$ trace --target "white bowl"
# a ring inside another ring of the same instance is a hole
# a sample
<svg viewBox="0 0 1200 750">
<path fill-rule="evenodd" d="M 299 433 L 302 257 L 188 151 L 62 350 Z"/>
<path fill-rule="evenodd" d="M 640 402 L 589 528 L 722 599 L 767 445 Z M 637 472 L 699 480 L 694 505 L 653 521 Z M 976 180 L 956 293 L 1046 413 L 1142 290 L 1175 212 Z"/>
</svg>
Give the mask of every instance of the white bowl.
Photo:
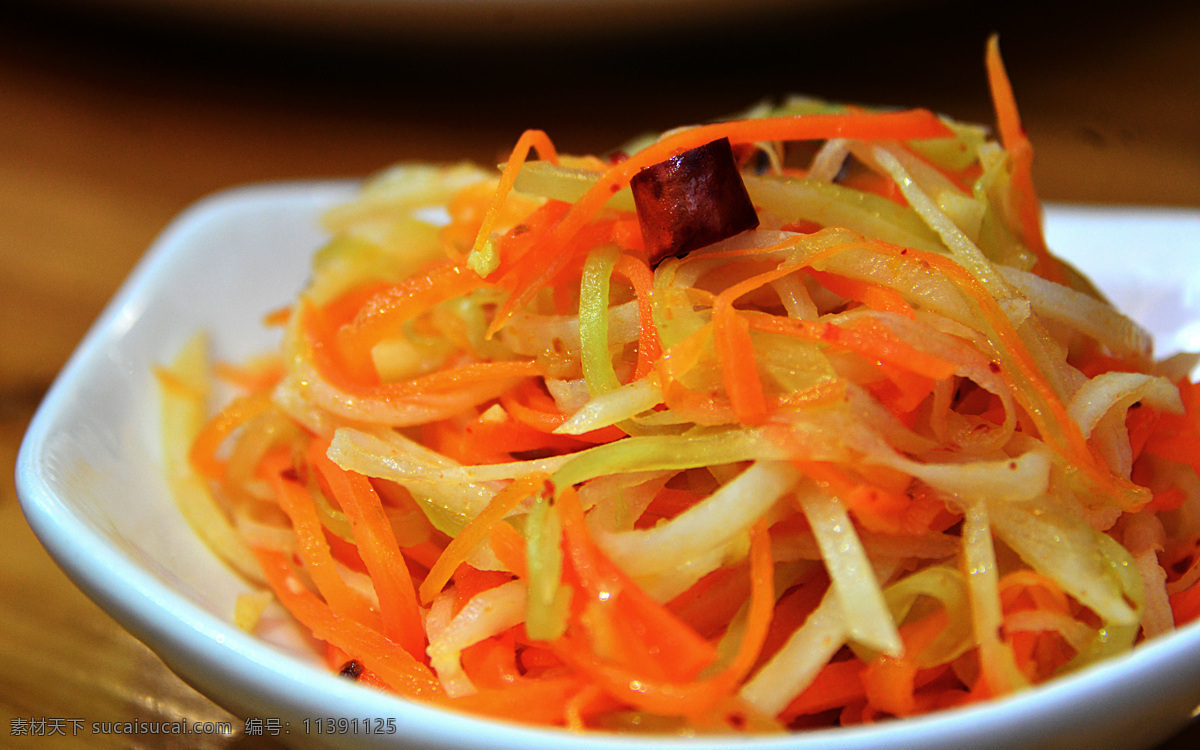
<svg viewBox="0 0 1200 750">
<path fill-rule="evenodd" d="M 95 324 L 50 390 L 24 438 L 17 466 L 17 488 L 27 518 L 44 545 L 76 584 L 195 687 L 237 715 L 279 721 L 280 738 L 292 745 L 328 747 L 584 748 L 653 747 L 710 748 L 730 745 L 730 738 L 668 739 L 541 730 L 465 716 L 372 691 L 327 672 L 304 637 L 282 625 L 266 639 L 246 634 L 230 623 L 234 600 L 246 586 L 199 542 L 176 511 L 159 468 L 156 399 L 152 371 L 199 328 L 211 332 L 218 357 L 238 359 L 274 345 L 274 334 L 257 325 L 263 314 L 287 303 L 304 282 L 311 253 L 324 241 L 315 219 L 323 209 L 351 197 L 354 184 L 325 182 L 258 186 L 219 193 L 189 209 L 166 230 Z M 868 727 L 735 740 L 742 747 L 800 749 L 1018 747 L 1138 748 L 1151 746 L 1179 731 L 1200 701 L 1200 625 L 1194 624 L 1118 659 L 1003 701 Z M 1191 211 L 1050 207 L 1047 230 L 1052 247 L 1090 274 L 1115 302 L 1157 334 L 1161 354 L 1200 347 L 1200 213 Z M 357 731 L 330 732 L 322 718 L 358 718 Z"/>
</svg>

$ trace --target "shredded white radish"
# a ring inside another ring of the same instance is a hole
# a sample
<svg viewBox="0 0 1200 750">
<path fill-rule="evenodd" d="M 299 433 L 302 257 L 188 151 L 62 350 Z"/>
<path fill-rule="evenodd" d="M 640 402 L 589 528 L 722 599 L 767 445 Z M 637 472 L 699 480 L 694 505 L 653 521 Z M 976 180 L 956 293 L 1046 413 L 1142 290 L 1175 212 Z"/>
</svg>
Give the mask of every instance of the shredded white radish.
<svg viewBox="0 0 1200 750">
<path fill-rule="evenodd" d="M 819 546 L 834 589 L 837 593 L 848 639 L 895 657 L 903 654 L 903 645 L 887 607 L 874 570 L 846 510 L 838 499 L 815 489 L 799 492 L 798 499 Z"/>
<path fill-rule="evenodd" d="M 650 375 L 594 397 L 585 405 L 555 430 L 555 433 L 576 435 L 603 428 L 634 417 L 653 408 L 662 402 L 662 391 L 658 376 L 652 373 Z"/>
<path fill-rule="evenodd" d="M 686 563 L 692 558 L 719 548 L 747 529 L 796 483 L 798 473 L 786 463 L 762 461 L 754 464 L 708 497 L 674 518 L 651 529 L 640 529 L 614 533 L 598 532 L 596 541 L 614 561 L 631 575 L 647 575 L 666 572 Z"/>
<path fill-rule="evenodd" d="M 802 626 L 793 633 L 780 650 L 745 683 L 738 694 L 742 699 L 766 715 L 776 715 L 809 686 L 831 657 L 845 644 L 848 634 L 842 611 L 843 607 L 836 591 L 832 586 L 826 593 L 820 604 L 808 617 Z"/>
<path fill-rule="evenodd" d="M 1083 623 L 1063 613 L 1045 610 L 1025 610 L 1007 614 L 1004 619 L 1004 628 L 1007 633 L 1024 632 L 1056 632 L 1076 651 L 1084 651 L 1095 636 L 1094 632 Z"/>
<path fill-rule="evenodd" d="M 1098 544 L 1101 534 L 1093 529 L 1081 518 L 1073 518 L 1069 513 L 1050 507 L 1032 507 L 1027 504 L 988 502 L 987 506 L 990 519 L 996 533 L 1035 570 L 1053 579 L 1067 592 L 1107 621 L 1119 624 L 1137 623 L 1138 615 L 1130 606 L 1121 582 L 1106 570 L 1108 564 Z"/>
<path fill-rule="evenodd" d="M 1001 686 L 1010 690 L 1027 686 L 1027 681 L 1017 668 L 1011 648 L 1001 637 L 1003 618 L 1000 602 L 999 581 L 991 525 L 986 504 L 977 501 L 965 509 L 963 529 L 963 564 L 966 571 L 972 617 L 981 657 L 981 667 L 990 685 Z"/>
<path fill-rule="evenodd" d="M 158 378 L 161 406 L 162 451 L 165 474 L 177 507 L 189 524 L 222 559 L 249 580 L 262 583 L 262 576 L 253 554 L 237 533 L 230 518 L 222 509 L 208 484 L 192 470 L 188 457 L 191 442 L 204 424 L 207 410 L 206 401 L 211 391 L 211 366 L 208 353 L 210 343 L 205 335 L 196 335 L 191 338 L 172 363 Z"/>
<path fill-rule="evenodd" d="M 1177 414 L 1183 413 L 1183 406 L 1177 387 L 1164 378 L 1137 373 L 1121 372 L 1108 372 L 1095 376 L 1082 385 L 1068 405 L 1068 414 L 1079 426 L 1085 436 L 1089 436 L 1104 417 L 1114 410 L 1125 411 L 1135 402 L 1143 401 L 1161 411 Z"/>
<path fill-rule="evenodd" d="M 441 628 L 431 634 L 427 651 L 432 665 L 450 696 L 471 694 L 476 690 L 461 667 L 461 651 L 466 648 L 523 622 L 526 604 L 526 586 L 521 580 L 506 583 L 475 595 Z"/>
<path fill-rule="evenodd" d="M 998 266 L 1001 275 L 1028 298 L 1038 314 L 1076 329 L 1109 348 L 1114 354 L 1133 357 L 1144 362 L 1150 355 L 1152 343 L 1150 336 L 1142 327 L 1109 305 L 1089 295 L 1047 280 L 1035 274 L 1010 267 Z"/>
<path fill-rule="evenodd" d="M 833 182 L 842 168 L 846 158 L 850 155 L 849 140 L 840 138 L 831 138 L 821 147 L 813 158 L 806 176 L 812 180 L 827 182 Z"/>
</svg>

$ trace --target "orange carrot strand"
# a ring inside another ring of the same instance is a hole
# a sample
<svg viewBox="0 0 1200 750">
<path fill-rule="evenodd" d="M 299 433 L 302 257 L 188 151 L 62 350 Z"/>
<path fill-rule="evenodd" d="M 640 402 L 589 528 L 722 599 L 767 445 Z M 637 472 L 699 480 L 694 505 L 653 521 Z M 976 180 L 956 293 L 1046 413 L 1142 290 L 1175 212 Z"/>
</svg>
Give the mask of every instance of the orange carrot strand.
<svg viewBox="0 0 1200 750">
<path fill-rule="evenodd" d="M 435 699 L 444 694 L 438 681 L 429 668 L 410 653 L 379 633 L 354 620 L 338 616 L 300 583 L 283 553 L 260 549 L 255 551 L 271 589 L 284 607 L 317 638 L 331 643 L 360 661 L 401 695 L 430 700 Z"/>
<path fill-rule="evenodd" d="M 522 133 L 514 147 L 501 174 L 500 181 L 492 201 L 486 213 L 473 246 L 473 251 L 480 252 L 491 236 L 505 200 L 512 189 L 519 171 L 524 165 L 531 150 L 536 150 L 540 158 L 555 164 L 559 163 L 555 146 L 547 134 L 542 130 L 530 129 Z"/>
<path fill-rule="evenodd" d="M 614 271 L 625 277 L 633 286 L 638 308 L 639 330 L 638 356 L 633 379 L 640 379 L 648 374 L 661 354 L 661 343 L 653 315 L 653 275 L 643 256 L 624 253 L 618 258 Z"/>
<path fill-rule="evenodd" d="M 225 461 L 217 456 L 222 444 L 233 432 L 271 407 L 271 400 L 268 392 L 259 392 L 237 398 L 231 402 L 204 425 L 193 441 L 189 453 L 189 461 L 198 473 L 213 478 L 221 477 L 225 472 Z"/>
<path fill-rule="evenodd" d="M 771 559 L 769 535 L 765 520 L 760 520 L 751 531 L 751 591 L 745 628 L 738 650 L 726 667 L 710 678 L 686 681 L 648 679 L 642 672 L 627 667 L 599 662 L 589 656 L 579 643 L 566 638 L 555 644 L 556 649 L 572 666 L 586 674 L 608 693 L 619 700 L 644 710 L 673 716 L 700 717 L 720 701 L 729 697 L 757 660 L 770 626 L 774 601 L 773 565 Z"/>
<path fill-rule="evenodd" d="M 261 469 L 275 493 L 276 499 L 291 521 L 299 542 L 299 553 L 306 569 L 320 593 L 335 614 L 350 617 L 370 627 L 378 628 L 380 621 L 362 594 L 348 586 L 338 573 L 314 503 L 303 485 L 285 477 L 293 468 L 291 456 L 283 452 L 277 452 L 264 459 Z"/>
<path fill-rule="evenodd" d="M 405 322 L 441 303 L 468 293 L 487 284 L 474 271 L 461 265 L 445 264 L 434 268 L 424 274 L 412 276 L 377 292 L 365 301 L 352 320 L 337 331 L 337 343 L 346 358 L 361 362 L 361 368 L 375 367 L 370 361 L 371 349 L 383 339 L 397 334 Z"/>
<path fill-rule="evenodd" d="M 1039 200 L 1034 186 L 1032 173 L 1033 149 L 1021 123 L 1013 90 L 1000 55 L 998 37 L 994 35 L 988 39 L 986 58 L 987 73 L 997 117 L 997 124 L 1002 144 L 1012 159 L 1013 169 L 1011 177 L 1012 196 L 1020 226 L 1022 241 L 1037 257 L 1035 271 L 1052 281 L 1062 283 L 1063 271 L 1061 264 L 1048 250 L 1043 234 Z"/>
<path fill-rule="evenodd" d="M 496 556 L 505 567 L 520 578 L 528 578 L 528 573 L 525 555 L 526 549 L 525 539 L 513 527 L 506 523 L 496 523 L 489 530 L 488 539 L 489 545 Z"/>
<path fill-rule="evenodd" d="M 310 445 L 308 459 L 331 489 L 334 497 L 348 517 L 358 548 L 374 582 L 386 633 L 417 658 L 424 653 L 425 636 L 412 579 L 380 500 L 367 478 L 359 474 L 341 469 L 327 457 L 328 439 L 314 439 Z"/>
<path fill-rule="evenodd" d="M 434 599 L 474 547 L 486 539 L 493 526 L 499 523 L 523 501 L 535 494 L 544 491 L 548 475 L 541 473 L 534 473 L 516 479 L 495 495 L 481 513 L 473 519 L 449 543 L 421 585 L 419 591 L 421 602 L 428 603 Z"/>
</svg>

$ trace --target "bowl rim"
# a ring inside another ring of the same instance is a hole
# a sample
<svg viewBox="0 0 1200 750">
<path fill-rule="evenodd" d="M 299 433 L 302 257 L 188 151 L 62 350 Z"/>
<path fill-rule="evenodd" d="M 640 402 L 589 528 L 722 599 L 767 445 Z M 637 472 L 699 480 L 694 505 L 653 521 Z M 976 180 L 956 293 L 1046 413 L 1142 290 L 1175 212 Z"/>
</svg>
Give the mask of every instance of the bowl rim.
<svg viewBox="0 0 1200 750">
<path fill-rule="evenodd" d="M 112 547 L 73 509 L 70 499 L 54 493 L 44 471 L 44 452 L 52 433 L 67 416 L 67 399 L 89 376 L 98 359 L 119 336 L 117 324 L 153 286 L 160 269 L 176 254 L 187 251 L 186 239 L 216 215 L 260 200 L 342 200 L 359 184 L 353 180 L 322 180 L 255 184 L 220 191 L 195 202 L 167 226 L 97 318 L 46 393 L 22 439 L 17 458 L 15 477 L 19 503 L 34 533 L 73 582 L 188 681 L 206 684 L 213 680 L 234 683 L 238 707 L 259 712 L 292 709 L 292 715 L 329 716 L 330 706 L 314 701 L 318 697 L 355 710 L 349 715 L 403 718 L 401 729 L 416 731 L 429 746 L 524 747 L 612 747 L 654 745 L 659 747 L 708 748 L 728 746 L 730 736 L 684 738 L 546 729 L 481 718 L 395 696 L 341 680 L 325 670 L 291 656 L 214 615 L 158 579 L 123 552 Z M 769 737 L 737 735 L 737 744 L 767 748 L 821 748 L 860 747 L 872 740 L 952 747 L 965 736 L 985 736 L 1053 719 L 1110 695 L 1117 685 L 1130 684 L 1177 664 L 1183 654 L 1200 663 L 1200 623 L 1191 623 L 1168 637 L 1140 645 L 1129 653 L 1000 700 L 869 726 L 821 729 Z M 1145 209 L 1050 205 L 1048 223 L 1057 215 L 1085 216 L 1147 215 Z M 1151 209 L 1148 215 L 1177 215 L 1200 221 L 1200 212 Z"/>
</svg>

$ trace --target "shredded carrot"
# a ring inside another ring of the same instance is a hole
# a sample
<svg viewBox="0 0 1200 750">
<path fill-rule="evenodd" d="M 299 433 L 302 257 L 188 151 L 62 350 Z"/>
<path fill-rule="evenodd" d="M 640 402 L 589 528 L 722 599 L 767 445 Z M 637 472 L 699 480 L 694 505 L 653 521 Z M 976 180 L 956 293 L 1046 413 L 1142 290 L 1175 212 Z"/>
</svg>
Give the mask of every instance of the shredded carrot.
<svg viewBox="0 0 1200 750">
<path fill-rule="evenodd" d="M 487 717 L 533 724 L 563 725 L 571 702 L 571 698 L 586 684 L 574 676 L 520 681 L 500 687 L 481 690 L 474 694 L 453 699 L 446 702 L 448 707 Z"/>
<path fill-rule="evenodd" d="M 918 621 L 901 627 L 901 635 L 905 645 L 904 655 L 900 657 L 881 655 L 867 665 L 862 674 L 862 680 L 868 702 L 874 709 L 895 716 L 909 716 L 916 710 L 916 691 L 919 668 L 914 657 L 946 629 L 948 618 L 944 610 L 938 610 L 932 614 Z"/>
<path fill-rule="evenodd" d="M 531 150 L 536 150 L 541 158 L 556 164 L 558 161 L 557 152 L 553 143 L 544 131 L 531 129 L 523 132 L 514 147 L 501 175 L 499 185 L 482 223 L 473 248 L 474 252 L 482 250 L 484 244 L 490 237 L 505 199 L 511 191 L 520 170 L 526 161 Z"/>
<path fill-rule="evenodd" d="M 371 383 L 377 380 L 371 355 L 372 348 L 385 338 L 396 334 L 405 322 L 440 303 L 465 294 L 484 285 L 483 280 L 471 270 L 460 265 L 448 263 L 435 267 L 422 275 L 410 277 L 398 283 L 381 288 L 374 286 L 352 298 L 359 303 L 352 316 L 325 314 L 330 317 L 347 321 L 321 340 L 324 345 L 337 352 L 346 370 L 354 379 Z"/>
<path fill-rule="evenodd" d="M 358 659 L 392 688 L 403 695 L 430 700 L 442 695 L 441 686 L 429 668 L 408 651 L 375 630 L 366 627 L 353 620 L 336 616 L 328 607 L 300 584 L 283 553 L 259 549 L 256 553 L 272 590 L 283 605 L 307 628 L 318 638 L 330 642 Z"/>
<path fill-rule="evenodd" d="M 693 676 L 715 657 L 712 645 L 681 622 L 667 608 L 651 599 L 596 548 L 587 527 L 577 495 L 570 487 L 559 493 L 556 507 L 563 521 L 564 542 L 574 573 L 579 577 L 583 591 L 591 601 L 604 603 L 611 610 L 619 607 L 621 623 L 630 625 L 639 643 L 625 643 L 627 647 L 644 646 L 647 655 L 652 655 L 656 664 L 668 675 Z"/>
<path fill-rule="evenodd" d="M 603 689 L 596 685 L 587 685 L 572 697 L 566 708 L 565 725 L 569 730 L 578 731 L 587 729 L 592 717 L 617 710 L 622 709 L 622 704 L 604 693 Z"/>
<path fill-rule="evenodd" d="M 1193 584 L 1192 586 L 1170 596 L 1170 602 L 1174 615 L 1174 622 L 1178 627 L 1200 619 L 1200 584 Z"/>
<path fill-rule="evenodd" d="M 1177 383 L 1184 408 L 1184 414 L 1160 413 L 1148 434 L 1143 437 L 1143 451 L 1150 455 L 1191 466 L 1200 472 L 1200 385 L 1193 384 L 1185 380 Z M 1144 407 L 1137 412 L 1149 412 L 1148 408 Z"/>
<path fill-rule="evenodd" d="M 481 417 L 462 427 L 453 424 L 450 429 L 454 430 L 460 438 L 457 454 L 460 460 L 468 463 L 479 464 L 511 460 L 511 456 L 523 453 L 554 454 L 570 453 L 592 445 L 590 441 L 567 435 L 559 435 L 537 429 L 523 422 L 511 418 L 493 419 Z M 445 451 L 449 456 L 456 454 Z"/>
<path fill-rule="evenodd" d="M 1040 208 L 1033 182 L 1032 166 L 1033 160 L 1033 149 L 1021 123 L 1012 87 L 1000 55 L 998 36 L 994 35 L 988 39 L 986 59 L 988 75 L 1001 141 L 1012 160 L 1013 168 L 1011 178 L 1014 189 L 1013 194 L 1024 243 L 1037 257 L 1036 271 L 1049 280 L 1061 283 L 1063 278 L 1061 263 L 1051 255 L 1046 246 L 1042 230 Z"/>
<path fill-rule="evenodd" d="M 736 313 L 728 303 L 722 304 L 722 298 L 718 296 L 718 306 L 714 305 L 714 342 L 721 360 L 726 390 L 734 410 L 741 422 L 751 425 L 761 423 L 767 414 L 767 405 L 761 380 L 756 369 L 757 362 L 750 333 L 750 326 L 744 317 Z"/>
<path fill-rule="evenodd" d="M 725 668 L 712 677 L 685 683 L 676 681 L 647 679 L 641 671 L 617 665 L 600 663 L 588 658 L 579 646 L 570 642 L 560 643 L 556 651 L 569 663 L 586 672 L 610 695 L 643 709 L 669 715 L 697 716 L 711 709 L 714 704 L 729 693 L 751 669 L 758 657 L 769 628 L 774 595 L 772 584 L 769 533 L 764 522 L 759 522 L 752 533 L 751 572 L 752 583 L 746 628 L 737 652 Z"/>
<path fill-rule="evenodd" d="M 483 511 L 465 527 L 448 545 L 421 585 L 419 591 L 421 601 L 427 604 L 438 594 L 475 546 L 486 539 L 492 527 L 497 524 L 523 501 L 536 494 L 544 492 L 548 476 L 542 473 L 533 473 L 515 480 L 497 494 Z"/>
<path fill-rule="evenodd" d="M 217 456 L 221 446 L 235 430 L 269 409 L 271 404 L 268 392 L 260 391 L 233 400 L 214 417 L 206 423 L 198 435 L 193 440 L 189 454 L 189 459 L 195 470 L 204 475 L 215 478 L 225 474 L 225 461 Z"/>
<path fill-rule="evenodd" d="M 398 398 L 432 392 L 448 392 L 471 385 L 499 380 L 530 378 L 541 374 L 541 367 L 536 362 L 516 360 L 512 361 L 488 361 L 472 363 L 437 371 L 402 382 L 385 384 L 372 391 L 384 398 Z"/>
<path fill-rule="evenodd" d="M 432 540 L 427 540 L 413 545 L 400 548 L 411 568 L 419 566 L 427 571 L 434 565 L 444 549 L 444 545 Z"/>
<path fill-rule="evenodd" d="M 862 681 L 867 665 L 856 659 L 832 661 L 823 667 L 811 684 L 789 704 L 779 717 L 785 721 L 791 721 L 797 717 L 836 709 L 866 699 L 866 688 Z"/>
<path fill-rule="evenodd" d="M 463 650 L 462 657 L 463 669 L 478 688 L 488 689 L 502 688 L 511 685 L 524 678 L 517 663 L 516 642 L 513 631 L 509 630 L 499 636 L 479 642 Z M 496 570 L 485 573 L 498 574 Z"/>
<path fill-rule="evenodd" d="M 565 422 L 569 416 L 560 411 L 557 405 L 537 384 L 531 382 L 522 387 L 516 388 L 501 396 L 501 403 L 509 414 L 515 419 L 542 432 L 551 432 Z"/>
<path fill-rule="evenodd" d="M 356 545 L 339 537 L 326 527 L 324 531 L 324 536 L 332 557 L 348 569 L 369 576 L 368 570 L 359 553 Z"/>
<path fill-rule="evenodd" d="M 334 498 L 350 520 L 361 554 L 375 584 L 386 634 L 415 657 L 424 653 L 425 637 L 412 580 L 378 496 L 366 477 L 340 468 L 327 457 L 328 440 L 313 440 L 307 453 L 308 460 L 328 485 Z"/>
<path fill-rule="evenodd" d="M 219 362 L 214 365 L 214 375 L 248 392 L 264 391 L 274 386 L 285 374 L 283 363 L 277 360 L 273 360 L 268 363 L 259 363 L 254 366 L 240 366 L 226 362 Z"/>
<path fill-rule="evenodd" d="M 528 576 L 525 558 L 525 542 L 523 537 L 509 525 L 505 523 L 497 523 L 490 528 L 488 539 L 489 545 L 496 556 L 506 568 L 522 579 Z"/>
<path fill-rule="evenodd" d="M 299 541 L 299 553 L 305 568 L 320 593 L 335 614 L 353 618 L 369 627 L 380 628 L 380 620 L 362 594 L 348 586 L 338 572 L 313 501 L 305 487 L 286 476 L 294 470 L 291 456 L 282 452 L 274 452 L 264 460 L 261 469 L 274 491 L 281 508 L 288 514 Z"/>
<path fill-rule="evenodd" d="M 280 327 L 286 324 L 291 317 L 293 309 L 289 306 L 276 309 L 269 312 L 263 317 L 263 324 L 269 327 Z"/>
<path fill-rule="evenodd" d="M 542 391 L 534 381 L 527 382 L 507 392 L 500 397 L 500 402 L 510 416 L 519 422 L 543 433 L 551 433 L 568 419 L 569 415 L 563 413 L 549 396 Z M 583 442 L 592 444 L 610 442 L 626 436 L 617 426 L 611 426 L 570 437 Z"/>
<path fill-rule="evenodd" d="M 667 606 L 676 616 L 703 637 L 710 639 L 720 634 L 749 595 L 751 582 L 740 567 L 729 566 L 709 574 L 687 590 L 670 601 Z"/>
<path fill-rule="evenodd" d="M 746 424 L 758 424 L 767 416 L 767 406 L 762 384 L 756 368 L 757 360 L 750 334 L 751 324 L 733 308 L 733 302 L 747 293 L 796 270 L 797 266 L 782 265 L 774 269 L 754 276 L 725 289 L 715 298 L 712 309 L 714 343 L 717 348 L 727 393 L 738 419 Z"/>
<path fill-rule="evenodd" d="M 563 201 L 547 200 L 542 206 L 536 209 L 494 243 L 498 257 L 496 269 L 487 277 L 499 279 L 511 278 L 510 273 L 532 246 L 536 238 L 542 235 L 557 223 L 569 209 L 571 204 Z M 565 287 L 555 287 L 555 293 L 562 293 L 566 291 Z"/>
<path fill-rule="evenodd" d="M 1020 570 L 1005 575 L 1000 582 L 1001 601 L 1006 618 L 1016 612 L 1042 611 L 1071 617 L 1071 605 L 1067 596 L 1054 580 L 1032 571 Z M 1032 682 L 1044 681 L 1069 662 L 1076 652 L 1062 638 L 1052 631 L 1042 632 L 1019 631 L 1008 633 L 1007 639 L 1012 646 L 1018 668 Z"/>
<path fill-rule="evenodd" d="M 915 314 L 912 307 L 898 292 L 879 284 L 869 283 L 809 268 L 804 271 L 827 289 L 840 296 L 860 302 L 869 308 L 886 312 L 893 312 L 912 318 Z"/>
<path fill-rule="evenodd" d="M 354 360 L 338 342 L 340 331 L 337 314 L 308 305 L 303 312 L 306 332 L 313 352 L 313 361 L 321 375 L 338 388 L 356 396 L 384 400 L 402 399 L 427 392 L 445 392 L 501 378 L 524 378 L 540 374 L 540 368 L 535 362 L 516 360 L 512 361 L 476 362 L 436 371 L 401 382 L 379 383 L 373 365 L 356 365 Z M 363 375 L 369 368 L 369 375 Z"/>
<path fill-rule="evenodd" d="M 301 300 L 298 312 L 312 351 L 313 363 L 322 374 L 335 385 L 342 388 L 376 385 L 380 380 L 369 352 L 347 352 L 339 340 L 339 332 L 342 326 L 350 322 L 365 303 L 389 285 L 380 282 L 368 284 L 348 290 L 320 307 L 309 300 Z"/>
<path fill-rule="evenodd" d="M 661 344 L 653 315 L 653 302 L 652 298 L 653 282 L 652 273 L 643 256 L 625 253 L 619 257 L 614 270 L 627 278 L 634 287 L 638 308 L 640 334 L 638 348 L 638 357 L 634 375 L 634 379 L 640 379 L 650 372 L 654 364 L 661 355 Z"/>
<path fill-rule="evenodd" d="M 466 563 L 461 563 L 453 574 L 455 599 L 452 611 L 456 616 L 466 604 L 477 595 L 513 580 L 513 575 L 507 571 L 487 570 L 481 570 Z"/>
</svg>

